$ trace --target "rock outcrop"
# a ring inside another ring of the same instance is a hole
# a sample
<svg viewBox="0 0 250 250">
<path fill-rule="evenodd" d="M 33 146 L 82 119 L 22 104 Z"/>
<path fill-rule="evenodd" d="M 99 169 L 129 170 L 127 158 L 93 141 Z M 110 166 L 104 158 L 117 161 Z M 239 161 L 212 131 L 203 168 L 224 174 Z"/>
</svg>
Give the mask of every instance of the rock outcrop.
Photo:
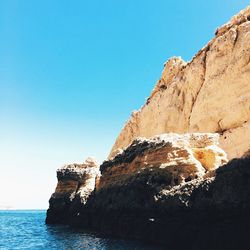
<svg viewBox="0 0 250 250">
<path fill-rule="evenodd" d="M 250 231 L 250 158 L 234 159 L 227 164 L 215 170 L 215 176 L 190 180 L 178 185 L 171 186 L 166 180 L 164 175 L 155 175 L 149 171 L 138 174 L 122 185 L 116 182 L 114 185 L 108 185 L 96 191 L 94 195 L 90 197 L 86 205 L 80 207 L 72 213 L 71 224 L 107 234 L 120 237 L 141 239 L 165 245 L 166 249 L 186 249 L 199 250 L 224 249 L 222 250 L 248 249 L 250 245 L 249 235 Z"/>
<path fill-rule="evenodd" d="M 162 184 L 169 186 L 181 184 L 190 180 L 201 177 L 227 162 L 226 153 L 217 146 L 218 142 L 218 134 L 198 134 L 186 134 L 182 135 L 174 134 L 163 134 L 149 139 L 143 138 L 138 138 L 132 142 L 132 144 L 114 158 L 103 163 L 100 168 L 101 172 L 101 176 L 96 186 L 96 192 L 103 188 L 113 187 L 115 186 L 119 187 L 135 181 L 135 179 L 141 176 L 147 175 L 149 179 L 156 178 L 161 179 Z"/>
<path fill-rule="evenodd" d="M 250 245 L 249 237 L 250 229 L 250 157 L 235 159 L 224 165 L 226 161 L 225 153 L 215 145 L 218 140 L 218 135 L 214 134 L 165 134 L 148 139 L 142 138 L 136 140 L 122 152 L 112 159 L 104 162 L 100 167 L 101 175 L 99 175 L 97 166 L 85 164 L 84 168 L 75 165 L 64 167 L 58 171 L 58 185 L 56 191 L 50 199 L 50 207 L 47 214 L 47 223 L 63 223 L 110 235 L 126 238 L 136 238 L 163 244 L 168 249 L 181 249 L 185 248 L 195 250 L 204 249 L 245 249 L 244 247 Z M 80 195 L 75 181 L 87 191 Z M 87 190 L 86 181 L 92 183 L 91 187 Z M 95 179 L 95 188 L 91 180 Z"/>
<path fill-rule="evenodd" d="M 55 191 L 52 195 L 49 201 L 50 206 L 47 212 L 47 216 L 46 221 L 50 223 L 67 223 L 70 217 L 70 210 L 74 201 L 83 205 L 87 202 L 87 200 L 91 194 L 95 187 L 96 179 L 100 173 L 99 170 L 99 165 L 91 158 L 87 158 L 83 164 L 74 164 L 66 165 L 61 168 L 57 170 L 57 177 L 58 181 L 57 186 Z"/>
<path fill-rule="evenodd" d="M 57 171 L 58 182 L 55 193 L 51 197 L 46 220 L 47 224 L 62 223 L 117 236 L 142 239 L 163 244 L 169 249 L 186 249 L 199 250 L 224 249 L 222 250 L 248 249 L 250 245 L 250 119 L 250 7 L 236 15 L 230 22 L 216 30 L 216 37 L 212 40 L 188 63 L 177 57 L 170 59 L 166 64 L 161 78 L 157 83 L 146 103 L 139 112 L 134 112 L 118 137 L 108 159 L 99 167 L 91 158 L 82 164 L 67 165 Z M 227 162 L 227 154 L 231 160 Z"/>
<path fill-rule="evenodd" d="M 250 6 L 232 18 L 230 22 L 216 30 L 216 36 L 187 63 L 180 58 L 176 57 L 170 59 L 165 65 L 161 78 L 157 83 L 146 103 L 138 112 L 133 112 L 131 117 L 122 130 L 113 147 L 110 154 L 111 159 L 119 149 L 123 149 L 129 145 L 136 137 L 144 137 L 149 138 L 159 134 L 173 132 L 177 133 L 196 132 L 215 132 L 220 133 L 220 145 L 226 152 L 229 158 L 238 157 L 242 156 L 250 147 L 250 31 Z"/>
<path fill-rule="evenodd" d="M 86 206 L 91 197 L 100 197 L 105 205 L 106 193 L 110 193 L 117 192 L 125 186 L 135 185 L 137 182 L 146 181 L 155 187 L 157 190 L 163 186 L 170 189 L 171 187 L 185 183 L 195 179 L 204 178 L 214 176 L 214 170 L 223 164 L 227 162 L 226 154 L 217 146 L 218 142 L 218 135 L 209 133 L 203 134 L 198 133 L 181 135 L 173 134 L 164 134 L 149 139 L 143 138 L 138 138 L 122 152 L 117 155 L 113 159 L 106 161 L 99 167 L 93 159 L 89 158 L 82 164 L 72 164 L 64 166 L 57 170 L 57 177 L 58 181 L 56 189 L 49 200 L 50 206 L 47 213 L 47 223 L 69 223 L 74 216 L 78 214 L 81 207 Z M 123 198 L 121 202 L 129 202 Z M 126 198 L 131 200 L 131 197 Z"/>
</svg>

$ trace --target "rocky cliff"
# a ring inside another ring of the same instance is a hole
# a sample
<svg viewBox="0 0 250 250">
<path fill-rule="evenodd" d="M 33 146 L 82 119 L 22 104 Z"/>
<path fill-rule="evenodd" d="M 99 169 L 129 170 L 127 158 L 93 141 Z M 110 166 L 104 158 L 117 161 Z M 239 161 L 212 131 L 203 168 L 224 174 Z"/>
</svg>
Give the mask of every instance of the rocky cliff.
<svg viewBox="0 0 250 250">
<path fill-rule="evenodd" d="M 75 225 L 112 235 L 129 238 L 130 237 L 154 242 L 163 244 L 168 249 L 182 249 L 203 250 L 224 249 L 222 250 L 248 249 L 250 245 L 249 232 L 250 234 L 250 218 L 249 214 L 250 208 L 250 158 L 234 159 L 227 164 L 217 169 L 214 176 L 205 178 L 198 177 L 191 180 L 187 180 L 178 185 L 171 185 L 171 181 L 162 173 L 147 171 L 136 174 L 132 177 L 124 184 L 115 183 L 99 189 L 90 199 L 85 206 L 81 206 L 72 216 L 71 223 Z M 103 170 L 104 174 L 108 170 Z"/>
<path fill-rule="evenodd" d="M 250 245 L 249 235 L 250 229 L 250 120 L 250 8 L 247 8 L 236 16 L 228 23 L 217 30 L 215 38 L 188 63 L 178 58 L 172 58 L 166 63 L 162 76 L 145 104 L 140 111 L 134 113 L 117 139 L 109 158 L 99 166 L 92 159 L 88 159 L 82 164 L 73 164 L 65 166 L 57 171 L 58 184 L 51 198 L 46 220 L 48 224 L 61 223 L 77 226 L 115 236 L 137 238 L 164 244 L 167 249 L 190 249 L 194 250 L 223 249 L 248 249 Z"/>
<path fill-rule="evenodd" d="M 58 181 L 57 186 L 55 191 L 52 195 L 49 201 L 50 206 L 47 212 L 46 222 L 53 223 L 68 223 L 70 218 L 71 212 L 72 207 L 74 206 L 74 202 L 84 205 L 94 189 L 95 185 L 96 179 L 100 173 L 99 170 L 99 165 L 91 158 L 87 158 L 84 163 L 80 164 L 74 164 L 66 165 L 61 168 L 57 170 L 57 177 Z"/>
<path fill-rule="evenodd" d="M 136 137 L 151 137 L 159 134 L 173 132 L 177 133 L 194 132 L 215 132 L 220 133 L 220 145 L 226 152 L 229 158 L 238 157 L 242 156 L 250 147 L 250 6 L 232 18 L 230 22 L 217 29 L 215 37 L 203 48 L 196 54 L 190 62 L 186 63 L 180 58 L 176 57 L 172 58 L 166 62 L 162 75 L 144 106 L 137 112 L 133 112 L 131 117 L 122 130 L 115 143 L 110 154 L 110 158 L 122 149 L 129 145 Z"/>
<path fill-rule="evenodd" d="M 249 236 L 250 230 L 250 157 L 235 159 L 224 165 L 227 161 L 224 151 L 217 146 L 218 134 L 164 134 L 149 139 L 139 138 L 112 159 L 104 162 L 100 167 L 101 175 L 97 166 L 85 165 L 83 169 L 75 164 L 64 167 L 57 172 L 58 185 L 50 200 L 50 207 L 47 213 L 46 223 L 62 223 L 72 225 L 114 236 L 142 239 L 165 245 L 167 249 L 190 249 L 194 250 L 219 249 L 243 249 L 250 244 Z"/>
</svg>

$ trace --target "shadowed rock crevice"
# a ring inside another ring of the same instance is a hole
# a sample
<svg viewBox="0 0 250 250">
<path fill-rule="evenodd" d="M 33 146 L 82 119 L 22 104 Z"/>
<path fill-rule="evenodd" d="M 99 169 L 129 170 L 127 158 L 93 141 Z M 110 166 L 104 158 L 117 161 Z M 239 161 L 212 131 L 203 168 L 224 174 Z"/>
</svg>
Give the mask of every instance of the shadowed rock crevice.
<svg viewBox="0 0 250 250">
<path fill-rule="evenodd" d="M 207 52 L 208 52 L 210 47 L 208 46 L 210 45 L 207 45 L 204 50 L 204 56 L 202 60 L 203 70 L 203 74 L 202 72 L 203 78 L 201 82 L 200 86 L 192 102 L 192 104 L 189 117 L 188 119 L 188 121 L 189 119 L 188 124 L 190 128 L 190 119 L 192 115 L 193 107 L 195 106 L 196 102 L 196 101 L 203 86 L 206 78 L 206 62 Z"/>
</svg>

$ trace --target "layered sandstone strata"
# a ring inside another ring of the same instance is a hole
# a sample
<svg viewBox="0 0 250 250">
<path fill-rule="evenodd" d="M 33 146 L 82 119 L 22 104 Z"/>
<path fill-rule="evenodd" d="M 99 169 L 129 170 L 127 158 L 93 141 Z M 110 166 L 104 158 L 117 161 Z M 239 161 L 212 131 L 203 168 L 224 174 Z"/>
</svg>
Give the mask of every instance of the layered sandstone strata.
<svg viewBox="0 0 250 250">
<path fill-rule="evenodd" d="M 99 174 L 99 165 L 91 158 L 87 158 L 84 163 L 80 164 L 74 164 L 66 165 L 61 168 L 57 170 L 57 176 L 58 182 L 55 191 L 52 195 L 49 201 L 50 206 L 47 212 L 47 221 L 52 222 L 56 222 L 61 223 L 66 222 L 69 218 L 70 208 L 72 205 L 73 201 L 77 199 L 80 204 L 85 204 L 95 187 L 96 178 Z"/>
<path fill-rule="evenodd" d="M 110 159 L 121 149 L 126 148 L 136 137 L 144 137 L 148 138 L 159 134 L 173 132 L 177 133 L 194 132 L 215 132 L 220 133 L 220 146 L 225 150 L 228 155 L 229 159 L 242 156 L 250 147 L 250 20 L 250 6 L 232 18 L 230 22 L 216 30 L 216 36 L 187 63 L 180 58 L 176 57 L 170 59 L 165 65 L 161 78 L 157 83 L 146 103 L 138 112 L 133 112 L 131 117 L 119 135 L 114 145 L 110 154 Z"/>
<path fill-rule="evenodd" d="M 101 177 L 97 184 L 96 191 L 98 191 L 103 188 L 126 185 L 141 176 L 147 175 L 149 179 L 156 178 L 161 179 L 162 184 L 171 186 L 181 184 L 187 181 L 204 176 L 208 172 L 217 168 L 227 162 L 227 160 L 225 152 L 217 146 L 218 142 L 218 135 L 209 133 L 203 134 L 198 133 L 181 135 L 172 133 L 170 134 L 163 134 L 149 139 L 143 138 L 138 138 L 122 152 L 117 155 L 112 159 L 103 163 L 100 168 L 101 172 Z"/>
</svg>

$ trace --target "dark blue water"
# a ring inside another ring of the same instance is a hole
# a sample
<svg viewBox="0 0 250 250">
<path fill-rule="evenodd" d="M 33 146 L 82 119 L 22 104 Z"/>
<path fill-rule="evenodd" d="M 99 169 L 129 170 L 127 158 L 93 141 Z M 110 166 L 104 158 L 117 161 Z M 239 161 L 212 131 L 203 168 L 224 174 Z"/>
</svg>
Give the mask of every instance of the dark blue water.
<svg viewBox="0 0 250 250">
<path fill-rule="evenodd" d="M 46 212 L 37 210 L 33 211 L 25 210 L 27 211 L 0 211 L 0 250 L 9 250 L 22 249 L 37 250 L 44 249 L 48 250 L 52 249 L 67 250 L 71 249 L 78 250 L 76 249 L 97 250 L 101 249 L 122 250 L 143 250 L 141 249 L 150 250 L 161 249 L 156 246 L 151 246 L 139 242 L 133 241 L 105 238 L 79 230 L 73 229 L 67 226 L 49 226 L 44 224 Z"/>
</svg>

